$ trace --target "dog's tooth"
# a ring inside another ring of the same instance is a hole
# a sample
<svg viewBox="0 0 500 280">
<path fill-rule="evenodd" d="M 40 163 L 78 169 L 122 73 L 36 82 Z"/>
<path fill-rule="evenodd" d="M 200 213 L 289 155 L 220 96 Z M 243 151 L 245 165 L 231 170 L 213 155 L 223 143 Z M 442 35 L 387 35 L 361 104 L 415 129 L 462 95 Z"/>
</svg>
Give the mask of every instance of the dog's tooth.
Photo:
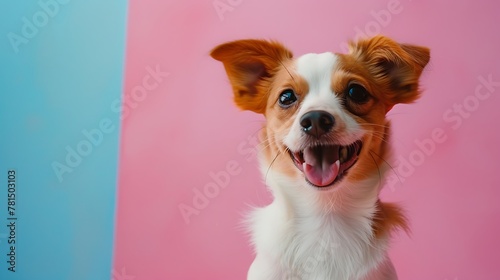
<svg viewBox="0 0 500 280">
<path fill-rule="evenodd" d="M 342 147 L 339 148 L 339 159 L 341 163 L 345 162 L 347 158 L 347 154 L 348 152 L 346 148 L 342 146 Z"/>
</svg>

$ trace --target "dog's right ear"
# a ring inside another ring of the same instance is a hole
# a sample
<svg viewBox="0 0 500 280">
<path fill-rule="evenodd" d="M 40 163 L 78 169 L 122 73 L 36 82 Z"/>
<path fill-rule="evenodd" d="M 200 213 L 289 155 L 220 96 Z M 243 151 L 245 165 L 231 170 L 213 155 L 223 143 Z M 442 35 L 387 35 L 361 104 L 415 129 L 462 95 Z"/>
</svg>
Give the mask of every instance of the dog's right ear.
<svg viewBox="0 0 500 280">
<path fill-rule="evenodd" d="M 277 42 L 262 40 L 249 39 L 230 42 L 218 46 L 211 51 L 211 56 L 215 59 L 223 63 L 233 89 L 234 95 L 234 100 L 238 107 L 244 110 L 250 110 L 259 113 L 265 113 L 268 92 L 268 88 L 277 69 L 284 61 L 292 58 L 292 53 L 281 44 Z"/>
</svg>

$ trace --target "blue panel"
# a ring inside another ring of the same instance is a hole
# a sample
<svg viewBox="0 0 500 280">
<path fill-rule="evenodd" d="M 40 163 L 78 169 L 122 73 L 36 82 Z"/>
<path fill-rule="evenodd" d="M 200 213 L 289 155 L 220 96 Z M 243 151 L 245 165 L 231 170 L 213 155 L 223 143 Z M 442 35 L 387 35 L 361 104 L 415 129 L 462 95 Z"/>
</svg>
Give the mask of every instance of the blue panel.
<svg viewBox="0 0 500 280">
<path fill-rule="evenodd" d="M 111 279 L 119 129 L 119 114 L 110 105 L 121 98 L 124 68 L 124 54 L 127 0 L 110 1 L 40 0 L 36 1 L 6 1 L 0 10 L 0 166 L 0 279 L 72 279 Z M 10 177 L 16 186 L 8 190 L 9 170 L 13 170 L 16 175 Z M 9 263 L 11 251 L 15 253 L 15 262 Z M 7 225 L 16 222 L 11 231 Z M 15 273 L 8 270 L 15 265 Z M 9 202 L 13 208 L 8 209 Z"/>
</svg>

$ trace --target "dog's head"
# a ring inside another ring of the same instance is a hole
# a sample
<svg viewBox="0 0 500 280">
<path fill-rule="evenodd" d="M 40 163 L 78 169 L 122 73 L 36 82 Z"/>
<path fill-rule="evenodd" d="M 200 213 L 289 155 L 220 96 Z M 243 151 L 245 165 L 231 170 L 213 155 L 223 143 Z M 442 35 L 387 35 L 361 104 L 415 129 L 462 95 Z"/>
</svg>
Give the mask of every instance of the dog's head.
<svg viewBox="0 0 500 280">
<path fill-rule="evenodd" d="M 291 52 L 280 43 L 262 40 L 239 40 L 220 45 L 211 52 L 212 57 L 223 63 L 233 89 L 235 102 L 241 109 L 253 111 L 264 115 L 267 121 L 262 134 L 262 148 L 264 164 L 292 179 L 304 181 L 318 190 L 334 189 L 345 180 L 355 182 L 373 174 L 382 163 L 387 152 L 388 126 L 385 115 L 396 103 L 411 103 L 419 97 L 419 78 L 430 57 L 428 48 L 398 43 L 386 37 L 378 36 L 370 39 L 352 42 L 348 54 L 325 53 L 317 54 L 306 54 L 294 59 Z"/>
</svg>

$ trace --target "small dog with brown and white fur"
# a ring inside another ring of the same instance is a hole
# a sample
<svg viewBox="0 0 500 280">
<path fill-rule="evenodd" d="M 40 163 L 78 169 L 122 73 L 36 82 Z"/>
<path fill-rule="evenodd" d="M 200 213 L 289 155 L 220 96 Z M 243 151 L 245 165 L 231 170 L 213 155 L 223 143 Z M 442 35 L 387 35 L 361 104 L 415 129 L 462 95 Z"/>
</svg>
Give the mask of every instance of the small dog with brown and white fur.
<svg viewBox="0 0 500 280">
<path fill-rule="evenodd" d="M 388 170 L 390 125 L 385 116 L 396 103 L 412 103 L 420 96 L 419 78 L 430 57 L 429 48 L 398 43 L 384 36 L 378 36 L 350 43 L 349 54 L 330 53 L 310 53 L 294 58 L 291 52 L 278 42 L 262 40 L 242 40 L 225 43 L 212 50 L 211 56 L 223 63 L 233 89 L 235 103 L 242 109 L 265 115 L 266 123 L 261 132 L 260 160 L 262 172 L 274 198 L 270 205 L 253 210 L 248 221 L 256 256 L 248 272 L 249 280 L 291 279 L 386 280 L 397 279 L 396 272 L 387 253 L 391 232 L 398 228 L 408 230 L 406 220 L 397 204 L 380 202 L 379 194 L 383 184 L 384 173 Z"/>
</svg>

